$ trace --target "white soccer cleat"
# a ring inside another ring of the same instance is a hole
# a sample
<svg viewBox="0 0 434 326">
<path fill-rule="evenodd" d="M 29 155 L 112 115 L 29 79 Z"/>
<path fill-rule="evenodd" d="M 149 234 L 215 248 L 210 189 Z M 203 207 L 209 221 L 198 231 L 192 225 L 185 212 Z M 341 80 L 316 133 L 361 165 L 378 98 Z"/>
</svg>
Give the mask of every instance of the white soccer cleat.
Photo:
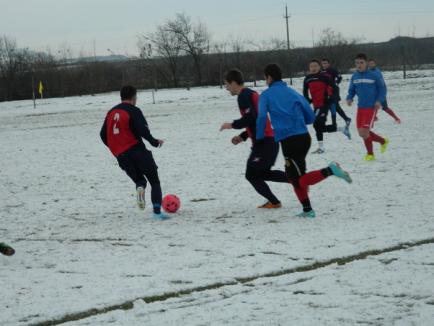
<svg viewBox="0 0 434 326">
<path fill-rule="evenodd" d="M 141 210 L 145 210 L 146 205 L 145 198 L 145 188 L 140 186 L 141 187 L 137 187 L 137 204 L 139 209 Z"/>
</svg>

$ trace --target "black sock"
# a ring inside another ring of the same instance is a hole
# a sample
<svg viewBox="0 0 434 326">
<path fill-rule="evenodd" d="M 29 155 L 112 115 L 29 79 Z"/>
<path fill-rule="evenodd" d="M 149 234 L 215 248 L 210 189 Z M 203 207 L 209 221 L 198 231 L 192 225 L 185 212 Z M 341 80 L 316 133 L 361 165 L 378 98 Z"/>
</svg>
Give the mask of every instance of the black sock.
<svg viewBox="0 0 434 326">
<path fill-rule="evenodd" d="M 324 177 L 328 177 L 332 175 L 333 175 L 333 174 L 332 170 L 328 167 L 327 168 L 321 169 L 321 172 Z"/>
<path fill-rule="evenodd" d="M 303 207 L 303 211 L 305 212 L 309 212 L 312 211 L 311 202 L 310 204 L 310 199 L 305 199 L 302 203 Z"/>
</svg>

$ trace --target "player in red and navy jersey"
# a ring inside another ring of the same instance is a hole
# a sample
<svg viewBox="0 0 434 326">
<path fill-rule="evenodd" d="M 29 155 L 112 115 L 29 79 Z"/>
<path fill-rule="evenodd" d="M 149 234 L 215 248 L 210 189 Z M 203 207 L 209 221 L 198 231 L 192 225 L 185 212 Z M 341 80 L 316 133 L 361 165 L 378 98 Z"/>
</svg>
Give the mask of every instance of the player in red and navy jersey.
<svg viewBox="0 0 434 326">
<path fill-rule="evenodd" d="M 258 103 L 259 97 L 258 93 L 248 88 L 244 87 L 244 79 L 242 73 L 237 69 L 233 69 L 225 74 L 225 81 L 226 89 L 234 96 L 238 96 L 238 105 L 242 117 L 229 123 L 225 123 L 221 126 L 220 131 L 228 129 L 246 129 L 241 134 L 232 138 L 232 144 L 237 145 L 245 141 L 249 138 L 252 140 L 252 146 L 251 153 L 247 161 L 246 178 L 260 195 L 267 199 L 266 203 L 257 208 L 275 209 L 281 207 L 281 203 L 278 199 L 272 192 L 266 182 L 267 181 L 285 183 L 289 183 L 289 179 L 284 171 L 271 170 L 277 158 L 279 151 L 279 146 L 274 139 L 274 133 L 271 127 L 271 123 L 267 119 L 265 130 L 265 137 L 259 141 L 256 140 L 256 123 L 258 111 Z"/>
<path fill-rule="evenodd" d="M 324 136 L 323 135 L 325 132 L 330 133 L 341 131 L 350 139 L 351 137 L 348 128 L 338 128 L 336 124 L 326 125 L 328 113 L 331 107 L 335 102 L 335 96 L 338 96 L 335 92 L 334 85 L 329 76 L 321 72 L 321 66 L 319 60 L 314 59 L 309 62 L 309 73 L 304 80 L 303 94 L 310 104 L 312 103 L 316 117 L 313 125 L 315 130 L 319 148 L 313 153 L 321 154 L 325 152 L 323 141 Z"/>
<path fill-rule="evenodd" d="M 148 181 L 151 185 L 151 197 L 153 205 L 154 219 L 161 220 L 169 219 L 167 215 L 161 212 L 162 194 L 158 173 L 158 168 L 153 158 L 152 152 L 147 149 L 142 139 L 147 140 L 153 147 L 161 147 L 165 141 L 156 139 L 152 136 L 147 122 L 141 110 L 136 106 L 137 100 L 137 92 L 135 88 L 131 86 L 124 86 L 120 93 L 122 102 L 110 110 L 107 114 L 103 125 L 100 134 L 102 140 L 116 158 L 120 166 L 133 181 L 136 185 L 137 195 L 137 203 L 140 209 L 145 210 L 145 189 Z"/>
</svg>

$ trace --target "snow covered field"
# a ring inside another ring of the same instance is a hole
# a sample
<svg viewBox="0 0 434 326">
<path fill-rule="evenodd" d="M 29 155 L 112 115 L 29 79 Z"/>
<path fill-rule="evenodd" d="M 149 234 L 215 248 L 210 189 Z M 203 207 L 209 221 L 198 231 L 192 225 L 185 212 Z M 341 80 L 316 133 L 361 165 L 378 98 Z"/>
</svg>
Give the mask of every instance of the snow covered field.
<svg viewBox="0 0 434 326">
<path fill-rule="evenodd" d="M 0 240 L 12 244 L 18 252 L 13 258 L 0 257 L 0 325 L 204 325 L 434 325 L 434 216 L 431 196 L 434 189 L 434 139 L 432 132 L 434 117 L 434 71 L 414 71 L 405 82 L 399 73 L 387 73 L 390 105 L 404 121 L 399 127 L 383 112 L 375 130 L 391 139 L 390 150 L 372 163 L 362 161 L 364 150 L 354 128 L 352 142 L 339 134 L 326 135 L 326 154 L 308 156 L 309 169 L 322 167 L 335 159 L 353 175 L 354 183 L 349 185 L 332 178 L 310 189 L 311 198 L 318 215 L 316 220 L 301 220 L 294 217 L 300 208 L 290 187 L 280 184 L 271 185 L 285 207 L 273 212 L 255 209 L 264 202 L 244 179 L 245 164 L 249 151 L 248 143 L 235 147 L 229 143 L 235 132 L 218 133 L 221 123 L 237 118 L 236 100 L 217 87 L 182 90 L 161 90 L 156 94 L 157 104 L 153 106 L 150 92 L 139 93 L 139 105 L 145 113 L 154 136 L 167 140 L 164 148 L 152 150 L 157 162 L 164 192 L 179 194 L 183 208 L 170 222 L 155 222 L 150 219 L 150 207 L 144 214 L 135 207 L 134 187 L 99 139 L 99 131 L 106 112 L 118 101 L 118 94 L 43 100 L 35 111 L 30 101 L 0 103 Z M 354 117 L 355 108 L 343 108 Z M 301 80 L 297 79 L 294 86 L 300 91 Z M 275 168 L 284 168 L 280 157 Z"/>
</svg>

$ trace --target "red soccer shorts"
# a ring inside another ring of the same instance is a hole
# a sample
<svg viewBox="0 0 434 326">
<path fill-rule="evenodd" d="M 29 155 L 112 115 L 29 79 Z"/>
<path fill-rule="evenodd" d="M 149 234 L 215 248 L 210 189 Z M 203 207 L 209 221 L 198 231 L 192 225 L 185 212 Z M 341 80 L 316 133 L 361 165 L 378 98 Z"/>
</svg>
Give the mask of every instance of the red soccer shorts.
<svg viewBox="0 0 434 326">
<path fill-rule="evenodd" d="M 376 109 L 374 108 L 359 108 L 357 112 L 357 128 L 360 129 L 369 129 L 373 128 L 375 118 L 376 114 Z"/>
</svg>

